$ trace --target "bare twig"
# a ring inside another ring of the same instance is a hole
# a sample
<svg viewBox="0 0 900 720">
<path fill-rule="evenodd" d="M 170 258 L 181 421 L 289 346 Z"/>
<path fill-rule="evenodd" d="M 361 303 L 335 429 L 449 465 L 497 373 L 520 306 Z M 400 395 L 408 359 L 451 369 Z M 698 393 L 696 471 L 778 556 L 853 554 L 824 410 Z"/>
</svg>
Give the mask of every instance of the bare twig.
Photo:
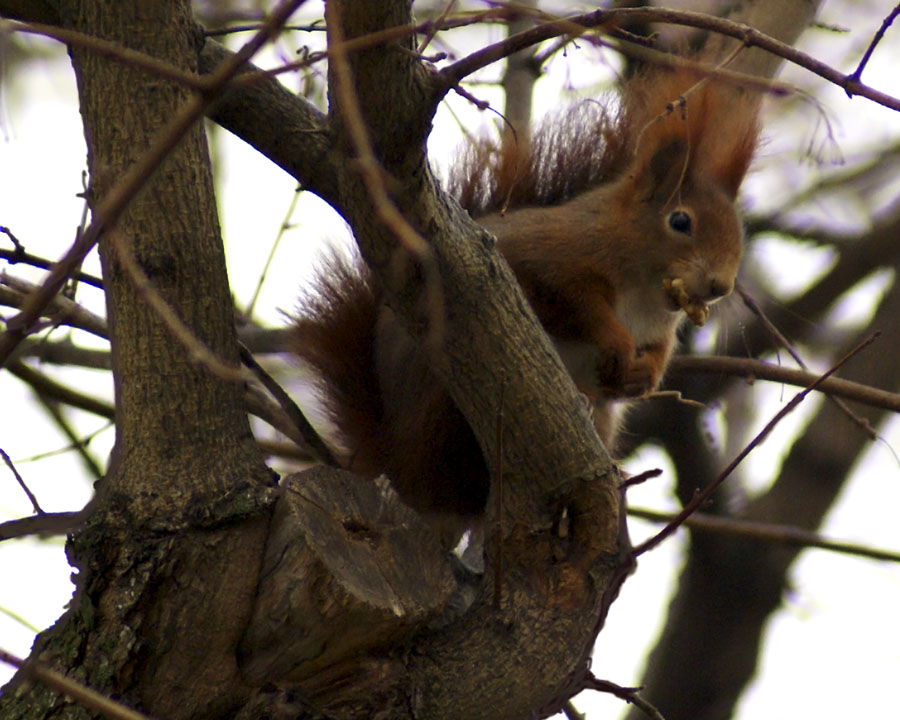
<svg viewBox="0 0 900 720">
<path fill-rule="evenodd" d="M 735 376 L 755 380 L 759 379 L 803 387 L 808 386 L 816 380 L 818 375 L 809 372 L 780 366 L 754 359 L 723 356 L 686 356 L 674 357 L 668 369 L 669 375 L 680 375 L 699 374 Z M 839 397 L 895 412 L 900 412 L 900 394 L 892 393 L 855 382 L 833 377 L 829 377 L 814 387 L 818 392 Z"/>
<path fill-rule="evenodd" d="M 272 243 L 270 250 L 260 274 L 255 290 L 244 312 L 245 317 L 248 321 L 252 320 L 253 314 L 272 262 L 283 238 L 286 231 L 291 227 L 290 223 L 304 189 L 302 185 L 298 185 L 293 195 L 287 211 L 276 236 Z"/>
<path fill-rule="evenodd" d="M 408 250 L 423 260 L 431 253 L 427 244 L 403 216 L 391 200 L 384 185 L 381 166 L 376 157 L 354 88 L 349 63 L 350 42 L 345 40 L 335 4 L 331 4 L 326 7 L 326 14 L 330 16 L 329 25 L 330 34 L 329 53 L 334 63 L 336 92 L 339 97 L 342 112 L 351 141 L 357 154 L 357 161 L 370 198 L 379 217 Z"/>
<path fill-rule="evenodd" d="M 98 463 L 88 450 L 87 442 L 77 434 L 72 426 L 59 407 L 59 401 L 46 395 L 38 393 L 38 398 L 59 429 L 60 429 L 70 442 L 70 449 L 74 450 L 80 457 L 84 466 L 95 481 L 102 477 L 104 472 Z"/>
<path fill-rule="evenodd" d="M 385 28 L 369 34 L 337 42 L 329 41 L 328 49 L 309 53 L 299 60 L 279 66 L 270 70 L 259 70 L 243 73 L 231 83 L 231 87 L 240 88 L 282 74 L 305 68 L 328 59 L 333 59 L 336 53 L 348 54 L 380 46 L 392 41 L 406 37 L 416 33 L 423 27 L 430 27 L 431 23 L 425 23 L 419 27 L 408 25 Z"/>
<path fill-rule="evenodd" d="M 662 475 L 662 470 L 658 468 L 654 468 L 643 472 L 633 476 L 627 476 L 620 482 L 619 487 L 620 491 L 642 484 L 648 480 L 658 477 Z"/>
<path fill-rule="evenodd" d="M 17 250 L 10 251 L 6 249 L 0 248 L 0 259 L 5 259 L 10 265 L 21 263 L 31 266 L 43 269 L 50 269 L 54 264 L 54 262 L 45 258 L 28 253 L 23 250 Z M 79 281 L 99 289 L 103 289 L 103 284 L 101 279 L 90 274 L 79 271 L 78 273 L 73 273 L 71 277 Z"/>
<path fill-rule="evenodd" d="M 247 347 L 240 343 L 239 349 L 241 359 L 245 366 L 253 372 L 262 384 L 275 399 L 292 424 L 298 431 L 304 443 L 306 449 L 312 454 L 314 459 L 333 467 L 339 467 L 339 464 L 330 450 L 310 423 L 302 411 L 273 377 L 262 368 Z"/>
<path fill-rule="evenodd" d="M 7 364 L 7 370 L 13 375 L 29 385 L 37 392 L 58 401 L 108 419 L 114 419 L 115 411 L 112 404 L 78 392 L 53 380 L 21 361 L 13 360 Z"/>
<path fill-rule="evenodd" d="M 763 326 L 766 331 L 776 340 L 778 344 L 785 348 L 791 356 L 803 370 L 807 369 L 804 362 L 788 340 L 772 322 L 759 306 L 747 290 L 739 283 L 739 282 L 735 284 L 735 289 L 744 304 L 757 318 Z"/>
<path fill-rule="evenodd" d="M 45 514 L 40 506 L 35 496 L 30 490 L 17 470 L 9 455 L 0 447 L 0 455 L 13 474 L 22 489 L 31 503 L 35 513 L 40 514 Z"/>
<path fill-rule="evenodd" d="M 709 406 L 699 401 L 684 397 L 681 391 L 675 390 L 659 390 L 652 392 L 646 396 L 646 400 L 669 399 L 674 399 L 677 403 L 703 410 L 709 409 Z"/>
<path fill-rule="evenodd" d="M 75 302 L 61 295 L 57 295 L 48 302 L 41 314 L 51 319 L 55 325 L 66 325 L 83 330 L 103 339 L 108 339 L 108 329 L 105 319 L 87 310 Z M 0 287 L 0 304 L 16 307 L 22 307 L 29 294 L 38 290 L 39 286 L 11 275 L 4 271 L 0 271 L 0 285 L 9 288 L 12 292 L 1 292 L 4 288 Z"/>
<path fill-rule="evenodd" d="M 67 445 L 42 452 L 29 456 L 20 459 L 20 463 L 37 461 L 71 452 L 73 450 L 89 445 L 91 441 L 102 433 L 108 430 L 114 426 L 113 422 L 109 421 L 90 433 L 81 437 L 77 437 L 74 442 Z"/>
<path fill-rule="evenodd" d="M 227 26 L 222 28 L 208 29 L 204 31 L 207 37 L 214 37 L 245 32 L 255 32 L 261 29 L 261 23 L 252 23 L 248 24 Z M 282 29 L 286 31 L 313 32 L 324 32 L 326 29 L 325 25 L 317 21 L 309 25 L 285 25 Z"/>
<path fill-rule="evenodd" d="M 42 683 L 63 695 L 68 696 L 85 707 L 96 712 L 110 720 L 150 720 L 147 716 L 101 694 L 37 661 L 24 661 L 0 648 L 0 660 L 20 669 L 25 676 Z"/>
<path fill-rule="evenodd" d="M 76 530 L 82 526 L 88 514 L 83 510 L 75 512 L 46 513 L 0 523 L 0 541 L 36 535 L 41 536 L 66 535 Z"/>
<path fill-rule="evenodd" d="M 454 9 L 457 0 L 447 0 L 447 4 L 441 12 L 439 16 L 434 22 L 431 28 L 426 31 L 424 37 L 417 47 L 417 53 L 423 54 L 431 42 L 438 31 L 440 30 L 447 18 Z"/>
<path fill-rule="evenodd" d="M 900 99 L 866 86 L 853 76 L 844 74 L 813 57 L 767 35 L 747 25 L 697 12 L 672 10 L 661 8 L 618 8 L 606 10 L 598 10 L 568 18 L 553 18 L 540 25 L 482 49 L 443 69 L 440 74 L 451 84 L 458 81 L 475 71 L 528 46 L 562 35 L 581 36 L 586 30 L 599 27 L 610 28 L 630 22 L 666 23 L 703 29 L 741 40 L 748 47 L 758 47 L 802 67 L 844 89 L 850 96 L 858 95 L 895 110 L 900 110 Z M 761 88 L 786 89 L 782 84 L 766 82 L 760 85 L 759 80 L 745 75 L 723 72 L 716 75 L 725 78 L 732 77 Z M 641 48 L 641 57 L 646 59 L 647 48 Z M 663 57 L 662 53 L 652 53 L 656 58 Z"/>
<path fill-rule="evenodd" d="M 309 454 L 293 442 L 282 442 L 257 438 L 256 442 L 264 454 L 284 459 L 302 462 L 310 464 L 316 461 Z"/>
<path fill-rule="evenodd" d="M 758 319 L 769 334 L 783 347 L 788 351 L 791 356 L 803 370 L 807 370 L 807 366 L 788 340 L 771 321 L 747 291 L 738 283 L 736 289 L 745 305 Z M 828 396 L 832 402 L 873 440 L 879 439 L 877 433 L 871 425 L 868 420 L 857 415 L 841 400 L 833 396 Z"/>
<path fill-rule="evenodd" d="M 640 688 L 623 687 L 609 681 L 597 678 L 591 674 L 585 681 L 584 685 L 586 689 L 592 689 L 611 694 L 633 705 L 642 711 L 646 716 L 652 720 L 665 720 L 663 716 L 658 709 L 639 695 Z"/>
<path fill-rule="evenodd" d="M 696 493 L 694 497 L 673 520 L 656 535 L 633 549 L 633 554 L 635 558 L 657 546 L 670 535 L 690 516 L 710 498 L 715 491 L 753 449 L 759 446 L 781 420 L 785 417 L 811 392 L 816 389 L 851 358 L 867 347 L 879 337 L 880 333 L 875 333 L 864 340 L 843 357 L 825 373 L 796 395 L 779 411 L 735 458 L 703 491 Z"/>
<path fill-rule="evenodd" d="M 0 226 L 0 233 L 5 234 L 14 245 L 13 257 L 20 257 L 24 252 L 24 246 L 10 229 L 4 226 Z"/>
<path fill-rule="evenodd" d="M 859 82 L 859 80 L 863 71 L 876 47 L 883 37 L 886 31 L 900 12 L 900 4 L 898 4 L 884 20 L 866 50 L 856 69 L 849 77 Z"/>
<path fill-rule="evenodd" d="M 859 544 L 829 539 L 815 533 L 791 526 L 750 521 L 732 517 L 724 517 L 699 513 L 695 513 L 684 521 L 684 525 L 692 529 L 742 537 L 768 542 L 803 547 L 811 547 L 873 559 L 900 563 L 900 552 L 869 547 Z M 628 515 L 654 522 L 669 523 L 675 519 L 675 514 L 640 508 L 628 507 Z"/>
<path fill-rule="evenodd" d="M 128 48 L 115 42 L 60 26 L 4 20 L 1 25 L 4 31 L 39 35 L 55 39 L 67 45 L 86 48 L 97 54 L 145 71 L 193 90 L 205 90 L 209 79 L 181 69 L 169 63 L 142 52 Z"/>
<path fill-rule="evenodd" d="M 587 720 L 587 716 L 577 710 L 577 709 L 570 699 L 563 707 L 563 712 L 568 720 Z"/>
<path fill-rule="evenodd" d="M 107 350 L 93 349 L 76 345 L 67 334 L 62 340 L 54 341 L 44 338 L 24 341 L 20 346 L 17 352 L 17 357 L 21 359 L 33 359 L 41 363 L 79 367 L 90 369 L 111 370 L 111 353 Z M 2 298 L 2 290 L 0 290 L 0 298 Z"/>
</svg>

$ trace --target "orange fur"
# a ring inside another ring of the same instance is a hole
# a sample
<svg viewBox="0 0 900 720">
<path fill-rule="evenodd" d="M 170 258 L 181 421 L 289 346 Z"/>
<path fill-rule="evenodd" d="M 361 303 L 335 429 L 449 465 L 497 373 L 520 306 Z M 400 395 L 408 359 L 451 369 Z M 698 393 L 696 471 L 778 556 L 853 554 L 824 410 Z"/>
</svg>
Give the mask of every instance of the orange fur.
<svg viewBox="0 0 900 720">
<path fill-rule="evenodd" d="M 706 306 L 732 290 L 741 253 L 742 233 L 733 203 L 757 142 L 757 101 L 738 88 L 679 71 L 658 70 L 628 82 L 616 111 L 594 103 L 584 104 L 534 136 L 528 157 L 514 157 L 485 145 L 478 146 L 450 186 L 463 204 L 498 240 L 498 245 L 578 386 L 594 404 L 597 429 L 607 446 L 615 442 L 617 400 L 644 395 L 658 386 L 674 346 L 676 329 L 686 311 L 698 324 L 705 319 Z M 422 354 L 380 300 L 369 273 L 333 260 L 318 282 L 319 295 L 297 320 L 295 351 L 322 375 L 321 391 L 345 449 L 346 467 L 366 475 L 387 474 L 402 497 L 417 510 L 459 519 L 478 514 L 487 500 L 488 480 L 478 445 L 463 418 L 429 369 Z"/>
</svg>

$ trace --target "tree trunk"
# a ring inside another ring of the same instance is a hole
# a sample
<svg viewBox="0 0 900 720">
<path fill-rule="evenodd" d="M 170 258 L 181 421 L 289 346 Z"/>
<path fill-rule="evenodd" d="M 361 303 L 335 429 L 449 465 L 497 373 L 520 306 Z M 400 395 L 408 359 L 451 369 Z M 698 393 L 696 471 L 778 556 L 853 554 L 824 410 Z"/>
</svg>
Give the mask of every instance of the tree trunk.
<svg viewBox="0 0 900 720">
<path fill-rule="evenodd" d="M 250 613 L 268 520 L 260 505 L 272 481 L 253 440 L 241 400 L 242 386 L 216 377 L 179 342 L 124 271 L 112 242 L 114 233 L 127 243 L 154 287 L 205 346 L 237 368 L 237 346 L 203 125 L 196 124 L 100 243 L 109 322 L 116 401 L 116 443 L 108 473 L 99 484 L 95 508 L 87 528 L 72 538 L 68 554 L 80 571 L 73 605 L 54 627 L 40 636 L 33 656 L 96 689 L 162 718 L 215 717 L 234 707 L 246 690 L 237 671 L 235 649 Z M 189 96 L 184 88 L 73 45 L 71 50 L 88 148 L 92 208 L 97 206 Z M 62 4 L 63 25 L 137 49 L 187 70 L 196 70 L 197 46 L 203 41 L 192 20 L 188 1 L 172 0 L 138 3 L 88 0 Z M 15 682 L 0 699 L 0 718 L 83 717 L 86 710 L 41 685 Z"/>
</svg>

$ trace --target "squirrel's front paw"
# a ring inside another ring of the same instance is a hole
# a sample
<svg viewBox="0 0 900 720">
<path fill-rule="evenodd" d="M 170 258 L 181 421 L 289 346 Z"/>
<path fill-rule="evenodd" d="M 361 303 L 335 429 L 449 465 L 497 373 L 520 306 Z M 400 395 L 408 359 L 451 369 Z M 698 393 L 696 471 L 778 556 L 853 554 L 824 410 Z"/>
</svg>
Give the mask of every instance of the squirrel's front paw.
<svg viewBox="0 0 900 720">
<path fill-rule="evenodd" d="M 658 369 L 648 356 L 642 353 L 627 356 L 608 349 L 601 354 L 597 367 L 598 384 L 609 397 L 630 398 L 639 397 L 648 393 L 655 388 L 659 380 Z"/>
<path fill-rule="evenodd" d="M 629 348 L 621 348 L 607 347 L 600 350 L 596 363 L 596 380 L 598 387 L 607 394 L 615 396 L 621 394 L 633 351 Z"/>
<path fill-rule="evenodd" d="M 622 389 L 625 397 L 639 397 L 647 394 L 656 388 L 660 380 L 658 367 L 646 353 L 638 353 L 632 360 L 625 373 Z"/>
</svg>

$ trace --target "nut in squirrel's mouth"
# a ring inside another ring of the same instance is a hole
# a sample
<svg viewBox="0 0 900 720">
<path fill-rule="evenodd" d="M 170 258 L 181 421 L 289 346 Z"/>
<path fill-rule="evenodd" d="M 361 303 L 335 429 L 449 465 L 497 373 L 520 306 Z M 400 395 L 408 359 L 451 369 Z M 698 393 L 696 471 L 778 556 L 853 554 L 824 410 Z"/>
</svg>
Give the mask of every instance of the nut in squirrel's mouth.
<svg viewBox="0 0 900 720">
<path fill-rule="evenodd" d="M 686 291 L 684 278 L 663 278 L 663 289 L 678 308 L 682 309 L 695 326 L 702 328 L 709 316 L 709 306 L 703 301 L 691 295 Z"/>
</svg>

